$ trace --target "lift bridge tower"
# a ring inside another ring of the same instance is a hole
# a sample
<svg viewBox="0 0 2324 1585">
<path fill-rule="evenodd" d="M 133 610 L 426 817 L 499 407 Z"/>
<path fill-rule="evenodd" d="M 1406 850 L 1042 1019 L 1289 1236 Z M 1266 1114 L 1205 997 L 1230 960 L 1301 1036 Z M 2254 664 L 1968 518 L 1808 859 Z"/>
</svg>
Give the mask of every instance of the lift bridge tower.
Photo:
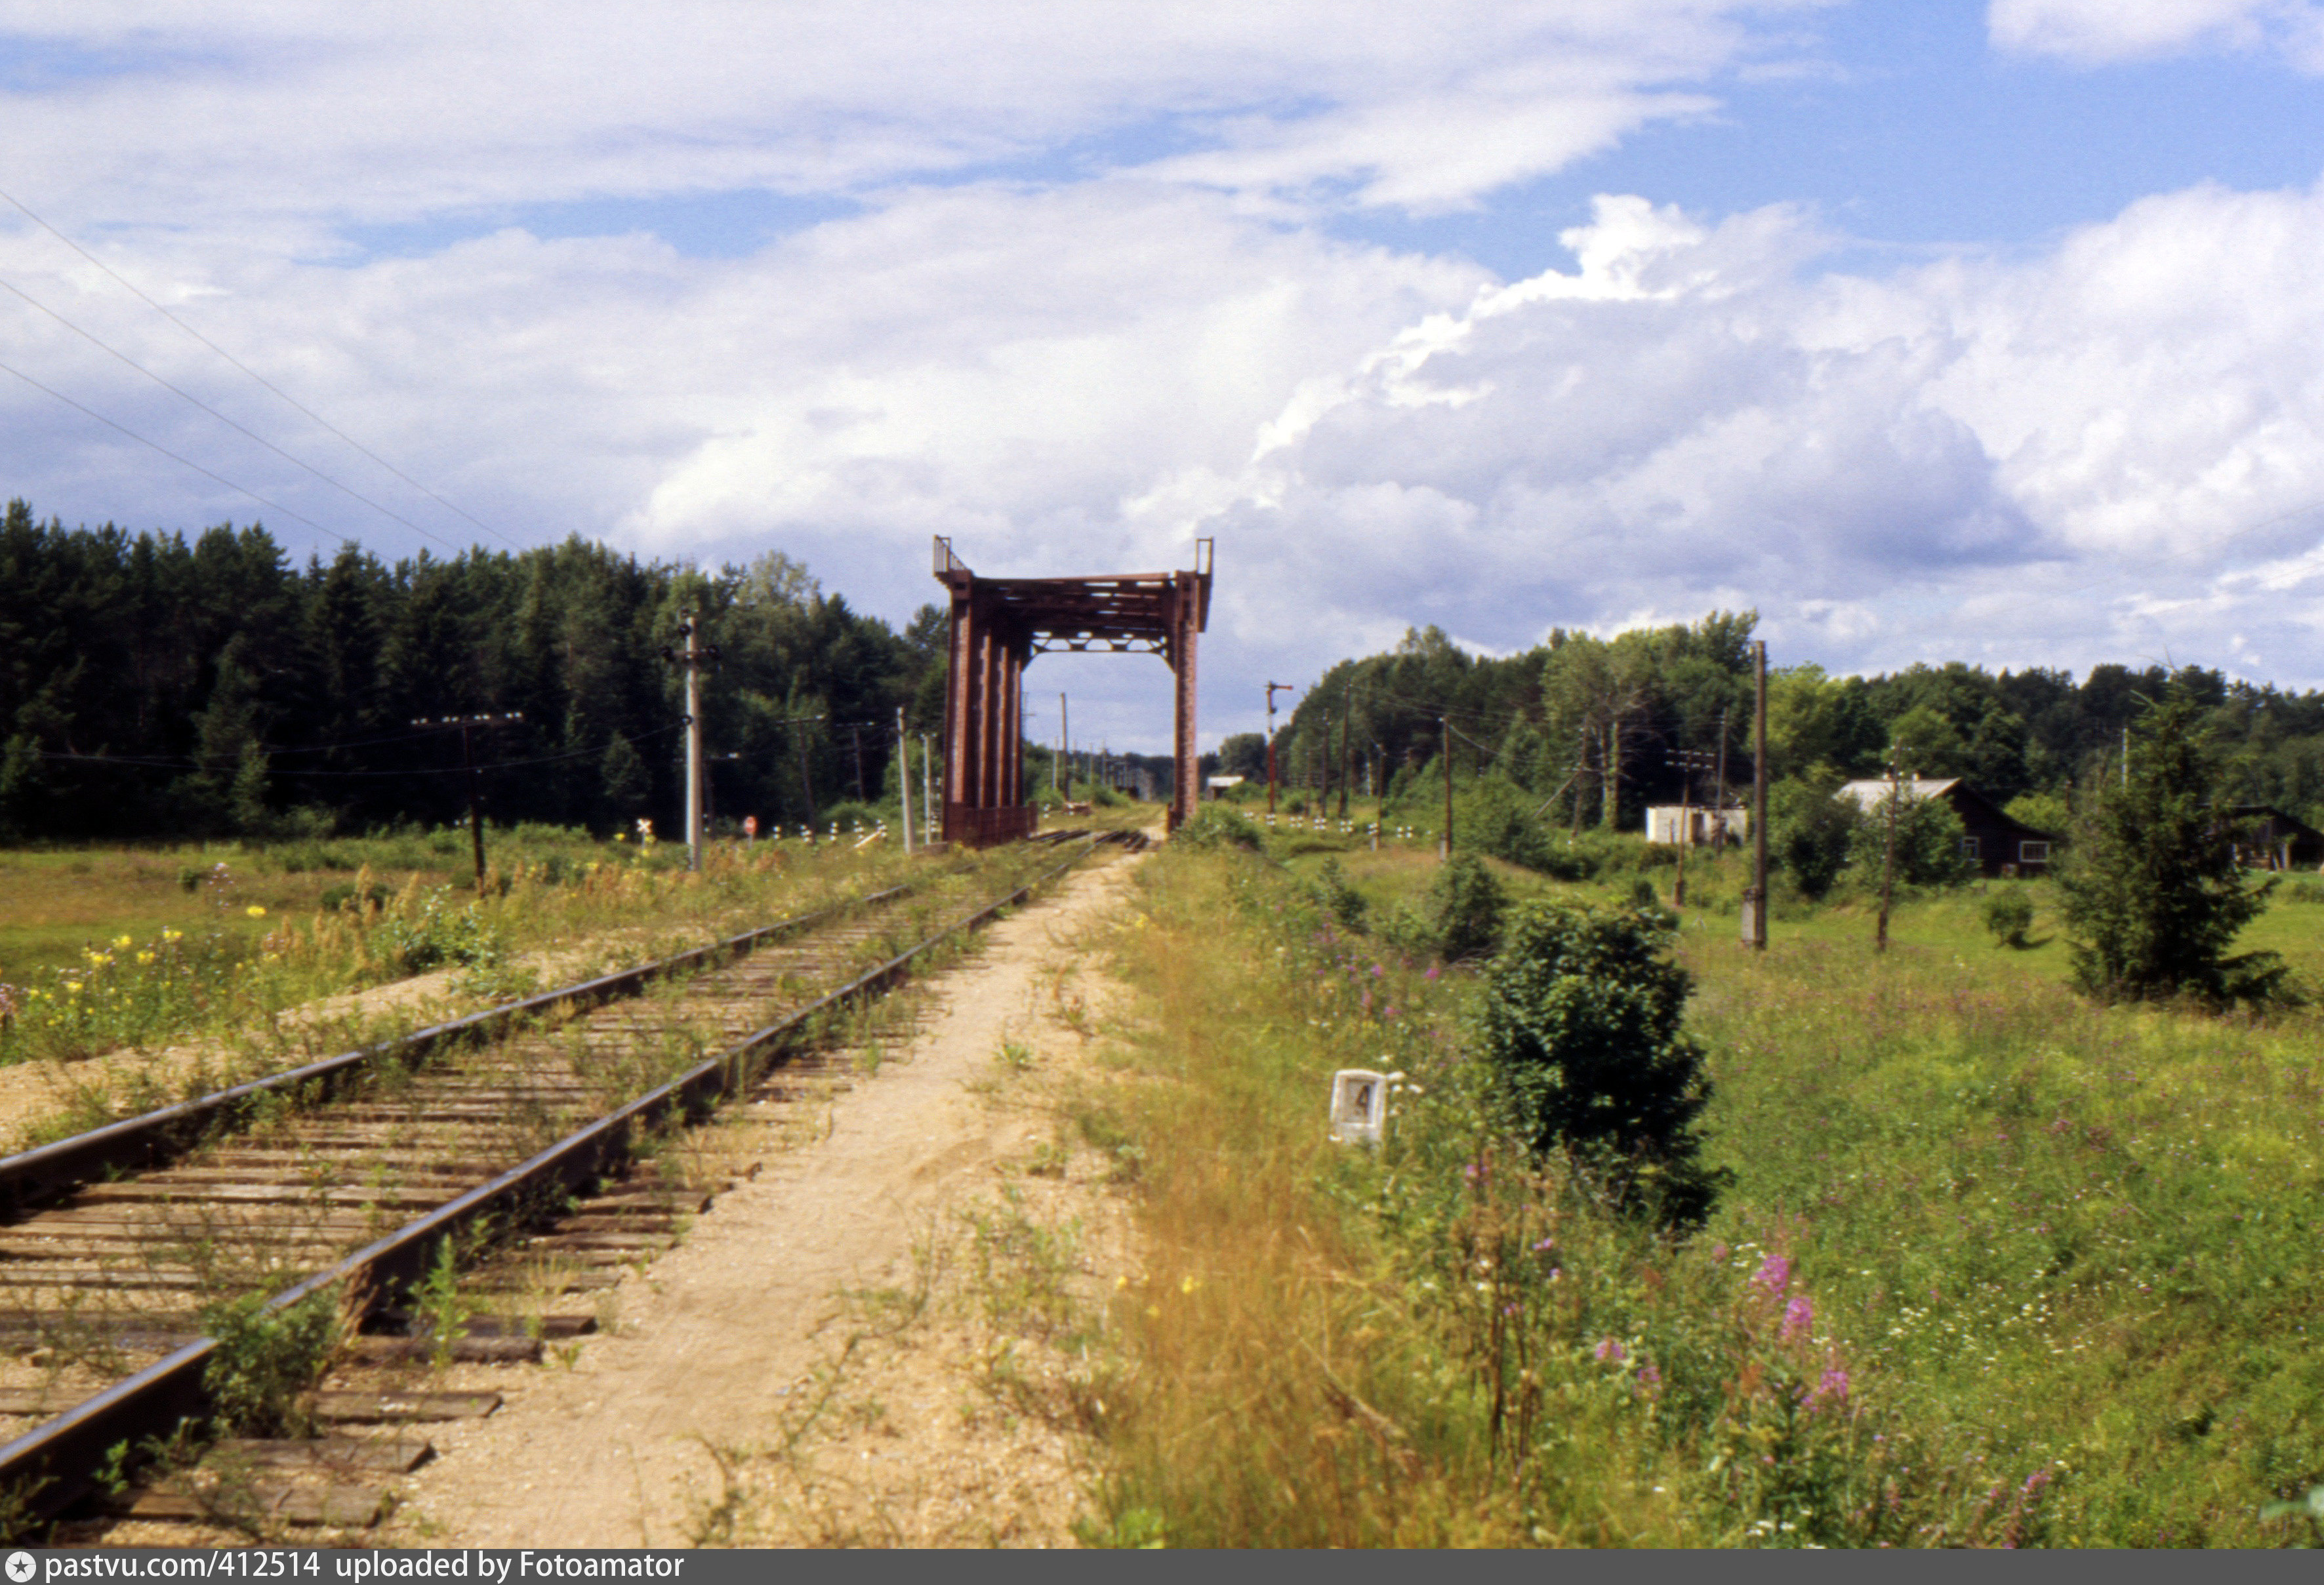
<svg viewBox="0 0 2324 1585">
<path fill-rule="evenodd" d="M 1175 831 L 1194 810 L 1199 792 L 1195 733 L 1196 643 L 1206 626 L 1212 584 L 1213 539 L 1197 539 L 1194 568 L 1167 573 L 1015 579 L 980 578 L 954 554 L 948 538 L 936 537 L 934 574 L 949 590 L 949 674 L 946 690 L 942 833 L 945 839 L 977 847 L 1031 835 L 1037 811 L 1025 798 L 1022 757 L 1021 673 L 1035 655 L 1054 651 L 1159 654 L 1170 667 L 1175 679 L 1174 768 L 1168 828 Z"/>
</svg>

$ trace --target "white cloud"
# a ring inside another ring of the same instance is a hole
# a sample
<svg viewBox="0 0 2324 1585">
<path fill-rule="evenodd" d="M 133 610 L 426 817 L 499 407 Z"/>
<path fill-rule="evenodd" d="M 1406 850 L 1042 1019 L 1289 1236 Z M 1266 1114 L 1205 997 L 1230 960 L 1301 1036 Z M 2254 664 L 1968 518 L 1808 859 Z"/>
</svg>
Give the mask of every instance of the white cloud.
<svg viewBox="0 0 2324 1585">
<path fill-rule="evenodd" d="M 1550 170 L 1648 122 L 1708 107 L 1696 85 L 1758 51 L 1739 17 L 1817 5 L 1821 0 L 1470 0 L 1351 14 L 1328 0 L 1108 0 L 1101 5 L 1001 0 L 964 6 L 938 0 L 680 0 L 649 7 L 607 0 L 486 6 L 438 3 L 374 7 L 263 0 L 160 13 L 145 5 L 50 5 L 0 3 L 0 44 L 24 60 L 0 106 L 10 127 L 11 183 L 55 198 L 69 217 L 163 225 L 224 217 L 319 244 L 318 225 L 407 220 L 454 208 L 759 188 L 790 193 L 855 193 L 892 180 L 1071 152 L 1076 140 L 1130 139 L 1088 154 L 1099 164 L 1140 161 L 1169 143 L 1185 155 L 1159 170 L 1258 194 L 1352 183 L 1359 202 L 1427 209 L 1468 203 L 1494 188 Z"/>
<path fill-rule="evenodd" d="M 1417 322 L 1332 382 L 1312 381 L 1268 428 L 1241 504 L 1217 515 L 1231 543 L 1261 547 L 1260 587 L 1280 586 L 1294 563 L 1328 545 L 1329 569 L 1247 622 L 1291 650 L 1348 625 L 1375 626 L 1384 603 L 1413 622 L 1448 619 L 1500 643 L 1633 613 L 1757 605 L 1775 638 L 1828 663 L 1884 666 L 1946 656 L 2073 666 L 2163 650 L 2232 665 L 2262 648 L 2297 682 L 2324 679 L 2313 631 L 2324 619 L 2324 382 L 2310 355 L 2324 336 L 2324 289 L 2306 263 L 2324 246 L 2324 196 L 2196 189 L 2146 200 L 2029 262 L 1945 263 L 1880 278 L 1794 273 L 1816 240 L 1799 217 L 1778 209 L 1705 226 L 1637 199 L 1600 199 L 1595 224 L 1567 235 L 1580 268 L 1484 291 L 1469 309 Z M 2232 625 L 2250 642 L 2231 655 L 2211 640 Z"/>
<path fill-rule="evenodd" d="M 1990 0 L 1987 30 L 1996 46 L 2017 52 L 2054 56 L 2084 65 L 2216 50 L 2277 52 L 2305 71 L 2324 71 L 2324 9 L 2310 0 Z"/>
</svg>

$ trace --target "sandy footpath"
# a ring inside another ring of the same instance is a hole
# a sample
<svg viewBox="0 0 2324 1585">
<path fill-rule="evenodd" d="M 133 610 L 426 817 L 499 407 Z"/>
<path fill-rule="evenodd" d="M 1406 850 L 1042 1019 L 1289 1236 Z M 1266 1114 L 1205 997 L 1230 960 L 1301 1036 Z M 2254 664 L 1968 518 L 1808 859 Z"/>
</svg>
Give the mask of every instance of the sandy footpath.
<svg viewBox="0 0 2324 1585">
<path fill-rule="evenodd" d="M 908 1336 L 869 1337 L 843 1290 L 925 1286 L 932 1268 L 954 1271 L 964 1210 L 1010 1196 L 1011 1212 L 1071 1225 L 1080 1281 L 1093 1293 L 1110 1287 L 1126 1260 L 1126 1210 L 1095 1183 L 1088 1162 L 1060 1171 L 1056 1094 L 1086 1056 L 1087 1002 L 1106 993 L 1084 977 L 1080 943 L 1121 906 L 1136 858 L 1078 871 L 1048 897 L 990 929 L 977 955 L 933 981 L 927 1012 L 908 1045 L 832 1099 L 821 1137 L 752 1147 L 747 1110 L 713 1129 L 764 1169 L 720 1196 L 680 1245 L 622 1282 L 613 1310 L 620 1322 L 559 1364 L 501 1376 L 508 1405 L 491 1419 L 436 1436 L 439 1457 L 410 1478 L 383 1541 L 443 1546 L 669 1546 L 702 1542 L 1065 1544 L 1081 1488 L 1071 1430 L 977 1394 L 971 1377 L 993 1357 L 964 1311 L 915 1322 Z M 812 1393 L 829 1406 L 803 1439 L 801 1405 Z M 860 1341 L 835 1376 L 845 1337 Z"/>
</svg>

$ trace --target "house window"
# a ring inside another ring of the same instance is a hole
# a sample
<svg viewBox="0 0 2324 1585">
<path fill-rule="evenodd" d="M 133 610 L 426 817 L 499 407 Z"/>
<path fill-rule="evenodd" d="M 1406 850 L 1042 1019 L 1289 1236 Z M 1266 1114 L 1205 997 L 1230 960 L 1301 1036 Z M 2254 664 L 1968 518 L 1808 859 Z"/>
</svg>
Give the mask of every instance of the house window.
<svg viewBox="0 0 2324 1585">
<path fill-rule="evenodd" d="M 2027 841 L 2020 843 L 2021 862 L 2027 863 L 2048 863 L 2050 857 L 2050 843 L 2045 841 Z"/>
<path fill-rule="evenodd" d="M 1964 858 L 1973 862 L 1981 862 L 1981 852 L 1979 839 L 1974 836 L 1965 836 L 1960 839 L 1960 852 Z"/>
</svg>

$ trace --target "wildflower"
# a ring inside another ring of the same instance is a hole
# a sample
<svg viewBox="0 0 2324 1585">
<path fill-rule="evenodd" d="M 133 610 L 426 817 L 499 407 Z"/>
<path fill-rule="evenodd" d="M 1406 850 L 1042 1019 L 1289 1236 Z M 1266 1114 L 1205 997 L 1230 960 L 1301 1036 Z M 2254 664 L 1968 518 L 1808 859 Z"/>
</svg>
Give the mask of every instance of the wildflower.
<svg viewBox="0 0 2324 1585">
<path fill-rule="evenodd" d="M 133 946 L 133 938 L 128 935 L 124 934 L 115 939 L 112 945 L 117 950 L 125 950 Z"/>
<path fill-rule="evenodd" d="M 1787 1341 L 1805 1333 L 1813 1322 L 1813 1308 L 1811 1301 L 1803 1295 L 1792 1297 L 1786 1307 L 1779 1335 L 1781 1340 Z"/>
<path fill-rule="evenodd" d="M 1729 1258 L 1730 1251 L 1723 1242 L 1716 1242 L 1711 1246 L 1710 1256 L 1714 1263 L 1723 1264 Z"/>
<path fill-rule="evenodd" d="M 78 994 L 84 989 L 81 981 L 69 981 L 65 982 L 68 993 Z"/>
<path fill-rule="evenodd" d="M 1440 978 L 1440 971 L 1437 965 L 1431 964 L 1425 972 L 1425 977 L 1427 981 L 1434 981 Z"/>
<path fill-rule="evenodd" d="M 135 955 L 135 962 L 141 966 L 152 965 L 156 960 L 156 954 L 151 951 L 140 951 Z"/>
<path fill-rule="evenodd" d="M 1639 1369 L 1638 1378 L 1641 1382 L 1650 1387 L 1659 1385 L 1662 1379 L 1661 1374 L 1657 1367 L 1651 1363 L 1646 1363 Z"/>
<path fill-rule="evenodd" d="M 1787 1287 L 1791 1274 L 1791 1263 L 1786 1257 L 1769 1253 L 1749 1280 L 1771 1295 L 1779 1295 Z"/>
<path fill-rule="evenodd" d="M 1594 1351 L 1594 1358 L 1601 1361 L 1618 1364 L 1628 1357 L 1622 1342 L 1611 1338 L 1600 1340 Z"/>
<path fill-rule="evenodd" d="M 1830 1368 L 1821 1372 L 1818 1384 L 1809 1394 L 1808 1401 L 1811 1405 L 1825 1402 L 1836 1405 L 1845 1403 L 1849 1396 L 1850 1383 L 1848 1372 L 1842 1368 Z M 1876 1436 L 1874 1440 L 1878 1442 L 1882 1438 Z"/>
<path fill-rule="evenodd" d="M 267 910 L 263 906 L 253 904 L 246 908 L 244 911 L 247 916 L 254 918 L 261 918 L 266 916 Z"/>
<path fill-rule="evenodd" d="M 1554 1235 L 1548 1235 L 1531 1247 L 1534 1252 L 1538 1253 L 1547 1251 L 1554 1248 Z"/>
</svg>

